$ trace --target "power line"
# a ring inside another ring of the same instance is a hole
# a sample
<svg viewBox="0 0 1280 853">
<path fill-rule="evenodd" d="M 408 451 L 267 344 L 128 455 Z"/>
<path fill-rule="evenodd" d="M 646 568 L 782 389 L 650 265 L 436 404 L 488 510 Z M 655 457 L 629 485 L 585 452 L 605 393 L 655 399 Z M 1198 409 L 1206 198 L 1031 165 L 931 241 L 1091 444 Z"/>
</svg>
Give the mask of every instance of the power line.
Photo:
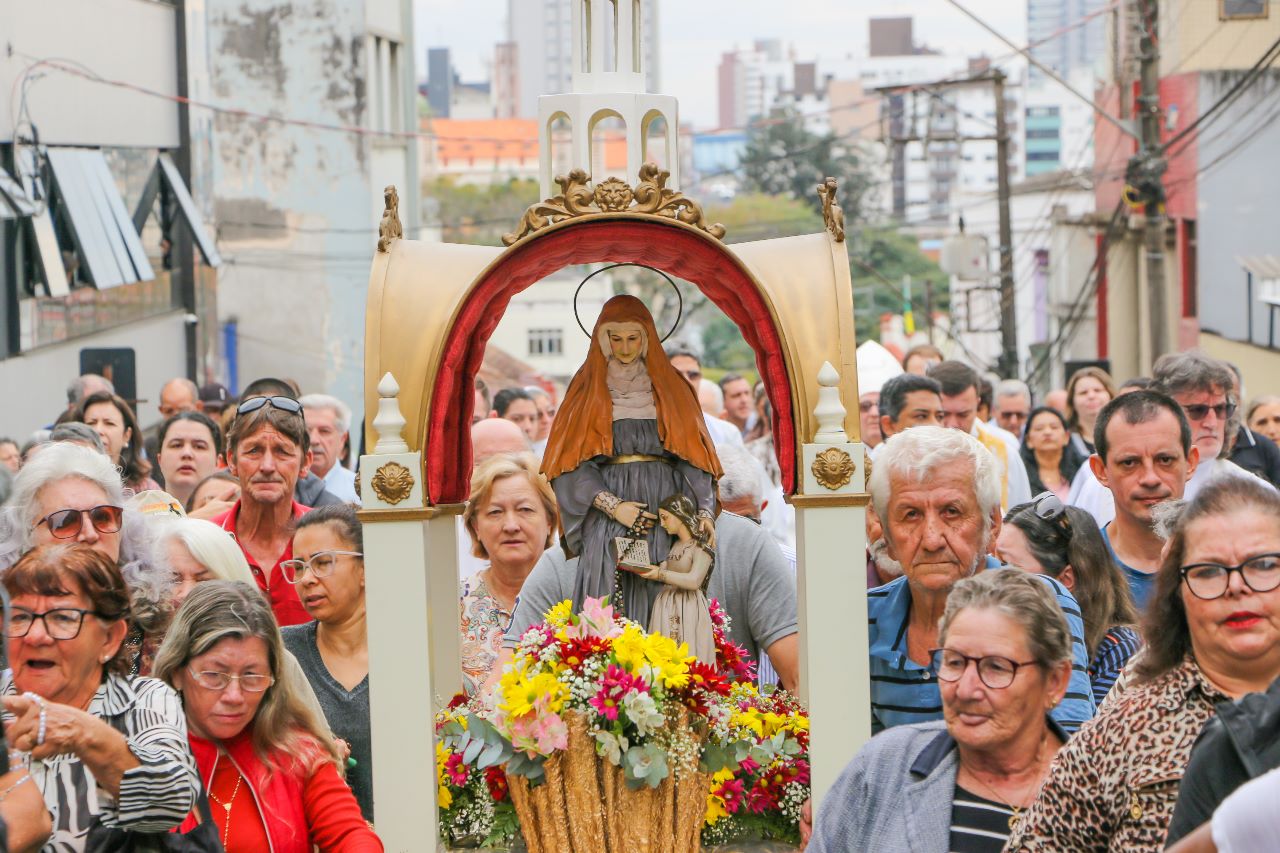
<svg viewBox="0 0 1280 853">
<path fill-rule="evenodd" d="M 1163 143 L 1162 150 L 1167 157 L 1174 157 L 1188 146 L 1202 132 L 1204 127 L 1210 126 L 1224 114 L 1225 107 L 1234 102 L 1280 56 L 1280 38 L 1277 39 L 1234 85 L 1207 109 L 1203 111 L 1185 128 Z M 1188 140 L 1174 151 L 1176 146 L 1185 139 Z"/>
</svg>

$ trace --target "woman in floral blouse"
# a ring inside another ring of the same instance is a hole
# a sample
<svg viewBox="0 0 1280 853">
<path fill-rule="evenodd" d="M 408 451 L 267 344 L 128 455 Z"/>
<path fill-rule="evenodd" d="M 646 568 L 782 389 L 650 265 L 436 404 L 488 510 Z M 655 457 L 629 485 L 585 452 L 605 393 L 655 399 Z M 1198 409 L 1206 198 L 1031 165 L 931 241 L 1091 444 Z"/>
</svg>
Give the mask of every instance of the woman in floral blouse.
<svg viewBox="0 0 1280 853">
<path fill-rule="evenodd" d="M 1280 494 L 1253 479 L 1224 478 L 1203 488 L 1179 520 L 1158 573 L 1145 628 L 1147 647 L 1134 662 L 1134 676 L 1122 694 L 1110 696 L 1098 715 L 1059 751 L 1042 791 L 1012 835 L 1005 851 L 1123 851 L 1127 853 L 1162 850 L 1183 774 L 1195 741 L 1219 704 L 1265 688 L 1280 675 Z"/>
<path fill-rule="evenodd" d="M 499 454 L 483 462 L 474 472 L 464 521 L 472 540 L 472 554 L 490 562 L 486 568 L 463 581 L 461 592 L 461 652 L 464 688 L 472 695 L 485 685 L 501 654 L 503 636 L 510 622 L 515 602 L 524 582 L 547 547 L 551 546 L 559 518 L 553 491 L 538 470 L 538 461 L 530 454 Z"/>
</svg>

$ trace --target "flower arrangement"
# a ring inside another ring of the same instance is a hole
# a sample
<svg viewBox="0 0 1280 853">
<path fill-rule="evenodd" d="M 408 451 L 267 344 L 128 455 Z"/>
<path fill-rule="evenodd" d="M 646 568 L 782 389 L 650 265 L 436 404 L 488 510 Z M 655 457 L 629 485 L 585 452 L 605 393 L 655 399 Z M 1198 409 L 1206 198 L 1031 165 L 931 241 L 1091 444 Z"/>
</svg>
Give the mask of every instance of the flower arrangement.
<svg viewBox="0 0 1280 853">
<path fill-rule="evenodd" d="M 807 717 L 786 694 L 760 695 L 754 688 L 755 667 L 743 649 L 729 640 L 729 619 L 716 602 L 710 602 L 717 661 L 701 662 L 689 654 L 687 646 L 616 615 L 606 599 L 588 599 L 578 615 L 567 600 L 555 606 L 523 636 L 500 681 L 492 711 L 473 707 L 441 728 L 445 749 L 439 772 L 442 805 L 446 792 L 457 804 L 459 790 L 475 783 L 475 776 L 505 768 L 510 802 L 519 816 L 530 853 L 698 849 L 700 832 L 727 838 L 755 829 L 778 839 L 795 836 L 802 790 L 808 788 Z"/>
<path fill-rule="evenodd" d="M 436 754 L 440 839 L 451 847 L 506 847 L 519 837 L 519 822 L 510 795 L 504 769 L 500 765 L 487 763 L 483 770 L 479 765 L 479 748 L 470 757 L 446 744 L 467 731 L 482 709 L 475 701 L 460 694 L 434 718 L 437 737 Z"/>
<path fill-rule="evenodd" d="M 714 773 L 708 797 L 702 841 L 707 847 L 753 837 L 799 844 L 799 820 L 801 804 L 809 797 L 810 772 L 808 759 L 809 721 L 804 709 L 789 693 L 781 690 L 762 695 L 752 683 L 734 684 L 727 700 L 733 709 L 726 738 L 735 744 L 735 764 Z"/>
</svg>

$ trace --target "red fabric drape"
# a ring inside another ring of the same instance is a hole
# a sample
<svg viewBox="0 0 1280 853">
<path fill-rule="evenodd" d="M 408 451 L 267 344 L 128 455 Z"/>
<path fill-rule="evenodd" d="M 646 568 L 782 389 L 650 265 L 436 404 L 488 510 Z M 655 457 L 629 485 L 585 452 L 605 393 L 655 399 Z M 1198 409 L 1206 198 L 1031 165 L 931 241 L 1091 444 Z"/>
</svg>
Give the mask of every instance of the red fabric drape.
<svg viewBox="0 0 1280 853">
<path fill-rule="evenodd" d="M 470 424 L 474 404 L 473 383 L 482 361 L 486 343 L 502 317 L 511 298 L 539 280 L 567 266 L 596 262 L 646 264 L 693 283 L 737 325 L 756 355 L 756 363 L 774 410 L 773 428 L 784 493 L 794 494 L 796 451 L 791 391 L 781 339 L 765 300 L 750 277 L 724 248 L 679 227 L 650 222 L 619 219 L 585 223 L 549 233 L 514 249 L 476 283 L 465 299 L 446 341 L 433 392 L 431 412 L 426 434 L 427 486 L 432 503 L 460 503 L 467 498 L 471 468 Z"/>
</svg>

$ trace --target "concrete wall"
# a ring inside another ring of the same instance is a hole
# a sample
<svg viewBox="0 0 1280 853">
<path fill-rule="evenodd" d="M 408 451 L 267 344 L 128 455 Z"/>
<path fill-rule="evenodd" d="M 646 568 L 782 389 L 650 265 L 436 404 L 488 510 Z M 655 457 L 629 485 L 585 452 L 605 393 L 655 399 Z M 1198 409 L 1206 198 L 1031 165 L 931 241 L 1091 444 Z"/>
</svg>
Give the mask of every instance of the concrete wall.
<svg viewBox="0 0 1280 853">
<path fill-rule="evenodd" d="M 176 94 L 177 64 L 175 8 L 152 0 L 57 0 L 53 2 L 28 2 L 9 0 L 0 4 L 0 39 L 14 51 L 0 50 L 0 140 L 11 140 L 23 87 L 14 85 L 25 69 L 41 58 L 70 58 L 99 76 L 144 86 L 168 95 Z M 172 148 L 178 145 L 178 109 L 173 102 L 87 80 L 46 66 L 28 89 L 29 118 L 38 127 L 41 143 Z"/>
<path fill-rule="evenodd" d="M 21 406 L 0 406 L 0 433 L 24 442 L 32 431 L 49 425 L 66 407 L 66 385 L 79 374 L 79 353 L 82 348 L 131 347 L 137 351 L 137 393 L 147 401 L 138 405 L 139 421 L 145 425 L 159 421 L 158 396 L 163 383 L 180 371 L 185 351 L 185 330 L 181 313 L 174 313 L 123 326 L 98 334 L 65 343 L 33 350 L 21 356 L 0 360 L 0 385 L 8 399 L 23 401 Z"/>
<path fill-rule="evenodd" d="M 1198 146 L 1198 241 L 1199 317 L 1202 328 L 1238 340 L 1249 340 L 1246 275 L 1237 260 L 1241 256 L 1280 255 L 1280 226 L 1275 204 L 1280 194 L 1280 172 L 1274 164 L 1280 144 L 1280 69 L 1275 69 L 1252 85 L 1201 137 Z M 1239 79 L 1240 72 L 1202 73 L 1199 85 L 1200 111 L 1205 110 Z M 1253 341 L 1266 343 L 1267 313 L 1263 306 L 1254 302 Z M 1273 17 L 1280 16 L 1280 9 L 1273 8 Z"/>
<path fill-rule="evenodd" d="M 1264 395 L 1280 394 L 1280 351 L 1233 341 L 1214 334 L 1202 332 L 1199 337 L 1200 348 L 1213 357 L 1229 361 L 1239 367 L 1245 379 L 1245 390 L 1248 400 Z"/>
<path fill-rule="evenodd" d="M 1160 5 L 1161 29 L 1161 76 L 1179 72 L 1225 69 L 1246 69 L 1252 66 L 1280 35 L 1280 2 L 1269 0 L 1269 16 L 1261 19 L 1219 20 L 1219 0 L 1199 0 L 1193 3 L 1182 0 L 1163 0 Z"/>
<path fill-rule="evenodd" d="M 382 188 L 392 183 L 401 189 L 400 216 L 408 234 L 416 227 L 416 148 L 412 141 L 274 123 L 219 113 L 214 122 L 212 163 L 215 209 L 226 266 L 220 279 L 219 319 L 238 321 L 239 373 L 242 384 L 267 374 L 296 379 L 305 392 L 324 391 L 355 405 L 362 399 L 364 318 L 367 281 L 383 207 Z M 378 96 L 377 66 L 368 54 L 374 36 L 401 41 L 401 73 L 413 74 L 410 6 L 401 0 L 319 0 L 285 3 L 275 0 L 206 0 L 211 88 L 218 102 L 328 125 L 370 127 L 369 100 Z M 390 109 L 404 110 L 400 126 L 415 127 L 409 119 L 414 88 L 401 77 L 401 101 L 384 100 Z"/>
</svg>

